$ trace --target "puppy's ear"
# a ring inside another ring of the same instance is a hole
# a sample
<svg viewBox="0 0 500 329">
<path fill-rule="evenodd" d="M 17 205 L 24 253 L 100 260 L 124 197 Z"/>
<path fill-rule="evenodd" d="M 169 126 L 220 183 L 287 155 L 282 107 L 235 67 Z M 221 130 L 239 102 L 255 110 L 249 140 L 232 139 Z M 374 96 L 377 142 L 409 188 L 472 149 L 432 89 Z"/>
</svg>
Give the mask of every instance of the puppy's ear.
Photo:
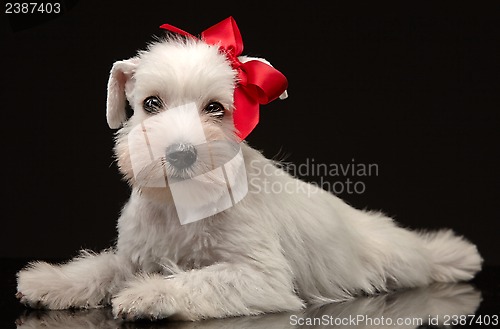
<svg viewBox="0 0 500 329">
<path fill-rule="evenodd" d="M 239 56 L 238 59 L 243 63 L 253 60 L 256 60 L 264 63 L 270 66 L 272 66 L 270 62 L 263 58 L 256 57 L 252 57 L 243 55 L 244 56 Z M 286 89 L 279 97 L 279 99 L 283 100 L 287 98 L 288 96 Z"/>
<path fill-rule="evenodd" d="M 106 116 L 109 127 L 113 129 L 118 129 L 127 120 L 126 109 L 126 95 L 133 89 L 135 71 L 139 62 L 139 58 L 135 57 L 130 59 L 115 62 L 111 70 L 108 82 L 107 105 L 107 112 Z"/>
</svg>

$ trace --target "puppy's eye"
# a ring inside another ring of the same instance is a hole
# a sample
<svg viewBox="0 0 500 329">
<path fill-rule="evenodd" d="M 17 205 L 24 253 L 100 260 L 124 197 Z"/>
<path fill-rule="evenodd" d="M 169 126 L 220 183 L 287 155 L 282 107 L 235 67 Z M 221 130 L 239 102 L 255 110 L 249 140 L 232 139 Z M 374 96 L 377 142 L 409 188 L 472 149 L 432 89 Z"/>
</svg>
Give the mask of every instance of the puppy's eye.
<svg viewBox="0 0 500 329">
<path fill-rule="evenodd" d="M 155 96 L 151 96 L 147 98 L 146 98 L 143 103 L 144 110 L 149 113 L 155 113 L 159 112 L 163 105 L 162 101 L 159 97 Z"/>
<path fill-rule="evenodd" d="M 222 119 L 225 113 L 225 109 L 224 108 L 220 103 L 216 102 L 211 102 L 204 108 L 204 112 L 217 119 Z"/>
</svg>

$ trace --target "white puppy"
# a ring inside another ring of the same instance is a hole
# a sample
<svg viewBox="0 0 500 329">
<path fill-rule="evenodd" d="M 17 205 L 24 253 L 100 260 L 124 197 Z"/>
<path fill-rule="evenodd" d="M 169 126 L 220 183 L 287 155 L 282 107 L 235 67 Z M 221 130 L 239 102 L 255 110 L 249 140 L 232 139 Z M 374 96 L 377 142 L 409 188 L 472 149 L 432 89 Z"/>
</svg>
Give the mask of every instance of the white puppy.
<svg viewBox="0 0 500 329">
<path fill-rule="evenodd" d="M 351 207 L 334 195 L 293 178 L 243 141 L 234 120 L 238 107 L 234 108 L 235 90 L 241 82 L 237 65 L 256 59 L 242 56 L 237 60 L 218 46 L 193 38 L 169 37 L 152 45 L 132 59 L 116 62 L 111 72 L 108 89 L 108 122 L 113 129 L 123 125 L 117 134 L 115 151 L 119 168 L 132 187 L 132 194 L 118 221 L 118 240 L 115 248 L 97 254 L 86 252 L 64 265 L 51 265 L 44 262 L 32 263 L 18 274 L 18 298 L 28 305 L 54 309 L 98 307 L 111 304 L 115 316 L 131 320 L 139 318 L 156 319 L 169 317 L 190 320 L 298 310 L 309 304 L 346 300 L 360 294 L 371 294 L 406 287 L 423 286 L 435 281 L 452 282 L 471 279 L 480 269 L 482 260 L 475 246 L 448 230 L 431 233 L 417 233 L 398 227 L 393 220 L 380 213 L 360 211 Z M 287 186 L 286 192 L 276 193 L 266 188 L 269 184 Z M 135 112 L 128 121 L 125 114 L 126 98 Z"/>
</svg>

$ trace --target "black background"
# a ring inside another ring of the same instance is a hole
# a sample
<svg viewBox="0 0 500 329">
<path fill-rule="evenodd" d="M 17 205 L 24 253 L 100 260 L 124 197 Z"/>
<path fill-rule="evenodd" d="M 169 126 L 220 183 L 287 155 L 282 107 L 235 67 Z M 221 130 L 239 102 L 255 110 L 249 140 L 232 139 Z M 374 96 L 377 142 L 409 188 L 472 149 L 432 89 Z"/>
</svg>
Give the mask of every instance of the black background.
<svg viewBox="0 0 500 329">
<path fill-rule="evenodd" d="M 235 18 L 242 33 L 246 54 L 265 57 L 288 77 L 290 99 L 261 106 L 261 123 L 248 138 L 248 143 L 270 157 L 287 155 L 286 160 L 299 164 L 311 159 L 318 163 L 376 163 L 379 169 L 378 176 L 358 177 L 367 187 L 363 194 L 339 194 L 343 199 L 356 207 L 384 211 L 404 226 L 414 229 L 452 228 L 477 244 L 488 265 L 499 265 L 498 244 L 499 220 L 498 197 L 500 81 L 499 70 L 500 2 L 453 2 L 433 1 L 431 6 L 421 1 L 382 2 L 376 1 L 342 3 L 334 1 L 240 2 L 206 1 L 200 4 L 191 1 L 135 2 L 111 1 L 63 1 L 64 13 L 59 15 L 1 14 L 1 130 L 3 188 L 0 257 L 70 258 L 81 248 L 99 250 L 114 244 L 116 219 L 130 192 L 112 161 L 113 131 L 108 128 L 105 119 L 106 85 L 109 71 L 114 61 L 131 57 L 156 35 L 162 35 L 159 25 L 168 23 L 195 34 L 231 15 Z M 327 177 L 332 182 L 345 177 Z M 317 182 L 320 177 L 304 177 Z"/>
</svg>

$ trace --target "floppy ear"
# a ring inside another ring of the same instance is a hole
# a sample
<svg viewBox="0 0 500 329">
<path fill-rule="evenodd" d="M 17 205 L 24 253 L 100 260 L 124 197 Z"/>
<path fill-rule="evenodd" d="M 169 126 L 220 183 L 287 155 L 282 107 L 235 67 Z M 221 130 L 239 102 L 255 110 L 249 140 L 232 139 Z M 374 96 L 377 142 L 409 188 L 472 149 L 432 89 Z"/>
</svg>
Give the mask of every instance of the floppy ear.
<svg viewBox="0 0 500 329">
<path fill-rule="evenodd" d="M 107 105 L 107 111 L 106 115 L 108 124 L 111 129 L 117 129 L 127 120 L 126 111 L 126 93 L 132 89 L 134 81 L 134 74 L 140 58 L 135 57 L 130 59 L 115 62 L 111 70 L 108 82 Z"/>
<path fill-rule="evenodd" d="M 238 59 L 243 63 L 250 61 L 255 60 L 262 62 L 270 66 L 272 66 L 270 62 L 263 58 L 246 56 L 247 55 L 243 55 L 238 57 Z M 286 89 L 279 97 L 280 100 L 283 100 L 287 98 L 288 96 Z"/>
</svg>

